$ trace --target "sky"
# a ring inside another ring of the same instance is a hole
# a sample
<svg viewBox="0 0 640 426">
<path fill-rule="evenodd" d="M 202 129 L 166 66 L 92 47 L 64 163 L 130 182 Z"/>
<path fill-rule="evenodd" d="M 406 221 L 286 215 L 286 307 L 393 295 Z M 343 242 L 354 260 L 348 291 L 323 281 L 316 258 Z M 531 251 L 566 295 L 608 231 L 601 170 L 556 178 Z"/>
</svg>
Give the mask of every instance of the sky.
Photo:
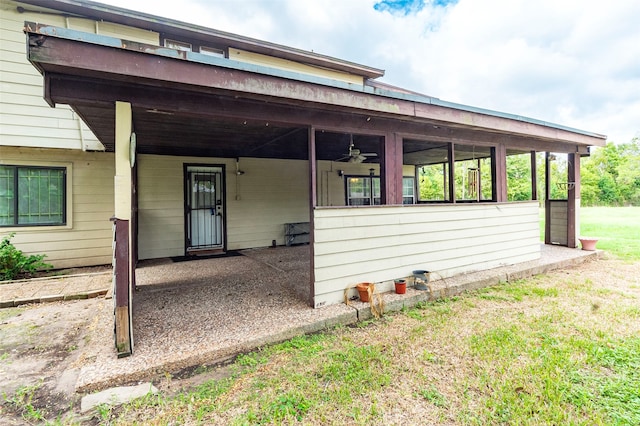
<svg viewBox="0 0 640 426">
<path fill-rule="evenodd" d="M 289 46 L 385 70 L 385 75 L 380 81 L 452 102 L 529 117 L 605 135 L 608 141 L 625 144 L 640 136 L 640 0 L 612 0 L 605 2 L 586 0 L 183 0 L 176 2 L 162 2 L 155 0 L 100 0 L 104 3 Z"/>
</svg>

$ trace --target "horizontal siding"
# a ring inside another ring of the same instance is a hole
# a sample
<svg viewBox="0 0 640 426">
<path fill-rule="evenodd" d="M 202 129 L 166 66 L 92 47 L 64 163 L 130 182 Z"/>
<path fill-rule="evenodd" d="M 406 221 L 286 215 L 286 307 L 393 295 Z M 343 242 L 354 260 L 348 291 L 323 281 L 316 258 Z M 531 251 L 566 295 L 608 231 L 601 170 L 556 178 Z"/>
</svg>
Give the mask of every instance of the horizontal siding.
<svg viewBox="0 0 640 426">
<path fill-rule="evenodd" d="M 71 202 L 71 209 L 67 211 L 69 225 L 60 227 L 30 227 L 0 228 L 0 235 L 16 234 L 12 241 L 21 250 L 28 254 L 45 254 L 47 262 L 52 264 L 57 268 L 110 264 L 112 256 L 112 225 L 109 219 L 114 213 L 113 203 L 114 195 L 113 185 L 114 165 L 114 155 L 109 153 L 89 153 L 76 150 L 57 150 L 21 148 L 0 146 L 0 161 L 5 164 L 26 164 L 58 166 L 64 164 L 71 163 L 71 191 L 69 195 Z"/>
<path fill-rule="evenodd" d="M 127 40 L 150 44 L 159 45 L 159 34 L 153 31 L 107 22 L 90 20 L 85 18 L 73 17 L 66 18 L 55 14 L 51 14 L 43 15 L 39 13 L 17 13 L 16 8 L 18 4 L 14 1 L 3 0 L 0 7 L 2 20 L 13 26 L 19 25 L 21 29 L 25 21 L 30 21 L 44 23 L 55 26 L 64 27 L 80 31 L 102 34 L 108 36 L 122 38 Z M 8 40 L 19 41 L 21 40 L 14 35 Z M 21 41 L 24 41 L 24 34 Z"/>
<path fill-rule="evenodd" d="M 93 134 L 75 113 L 67 105 L 60 105 L 55 108 L 50 108 L 43 98 L 43 77 L 28 61 L 26 55 L 26 43 L 23 28 L 25 21 L 44 22 L 50 25 L 64 27 L 156 45 L 159 43 L 159 35 L 151 31 L 109 23 L 71 17 L 67 18 L 55 14 L 25 13 L 17 13 L 17 3 L 13 1 L 0 0 L 0 145 L 45 148 L 83 149 L 82 142 L 84 141 L 86 149 L 103 149 Z"/>
<path fill-rule="evenodd" d="M 274 239 L 278 245 L 284 245 L 284 223 L 309 222 L 309 218 L 308 161 L 255 159 L 242 158 L 239 165 L 244 174 L 240 176 L 235 175 L 235 164 L 227 172 L 228 201 L 227 206 L 228 230 L 228 244 L 230 249 L 235 249 L 270 246 Z"/>
<path fill-rule="evenodd" d="M 148 259 L 184 255 L 184 217 L 183 194 L 183 158 L 175 157 L 148 155 L 137 155 L 138 173 L 138 250 L 140 259 Z"/>
<path fill-rule="evenodd" d="M 184 255 L 184 225 L 183 164 L 225 165 L 226 173 L 226 206 L 227 248 L 231 250 L 269 246 L 274 239 L 280 245 L 284 244 L 284 223 L 309 221 L 308 192 L 308 163 L 304 161 L 258 159 L 240 158 L 239 167 L 245 173 L 240 176 L 235 174 L 235 159 L 140 155 L 138 164 L 139 212 L 139 254 L 141 259 Z"/>
<path fill-rule="evenodd" d="M 229 49 L 229 58 L 235 60 L 248 63 L 282 69 L 298 73 L 326 78 L 362 86 L 364 83 L 363 77 L 351 74 L 305 64 L 284 59 L 246 51 L 237 49 Z"/>
<path fill-rule="evenodd" d="M 314 262 L 316 305 L 342 302 L 344 289 L 363 281 L 383 283 L 393 279 L 410 275 L 412 270 L 419 269 L 431 270 L 444 277 L 456 274 L 491 268 L 535 259 L 539 257 L 539 226 L 537 201 L 506 204 L 479 204 L 400 206 L 387 206 L 364 208 L 319 209 L 315 211 Z"/>
</svg>

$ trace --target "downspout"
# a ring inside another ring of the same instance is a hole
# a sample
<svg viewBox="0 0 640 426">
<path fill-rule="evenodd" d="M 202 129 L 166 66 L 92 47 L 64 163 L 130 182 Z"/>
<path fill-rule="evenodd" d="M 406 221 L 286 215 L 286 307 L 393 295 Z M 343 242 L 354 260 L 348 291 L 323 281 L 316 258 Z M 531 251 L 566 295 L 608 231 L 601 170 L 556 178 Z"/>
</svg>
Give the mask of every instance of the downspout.
<svg viewBox="0 0 640 426">
<path fill-rule="evenodd" d="M 87 151 L 87 147 L 85 143 L 82 126 L 82 121 L 80 117 L 74 112 L 73 113 L 74 117 L 75 117 L 78 124 L 79 136 L 81 144 L 81 149 L 86 152 Z"/>
</svg>

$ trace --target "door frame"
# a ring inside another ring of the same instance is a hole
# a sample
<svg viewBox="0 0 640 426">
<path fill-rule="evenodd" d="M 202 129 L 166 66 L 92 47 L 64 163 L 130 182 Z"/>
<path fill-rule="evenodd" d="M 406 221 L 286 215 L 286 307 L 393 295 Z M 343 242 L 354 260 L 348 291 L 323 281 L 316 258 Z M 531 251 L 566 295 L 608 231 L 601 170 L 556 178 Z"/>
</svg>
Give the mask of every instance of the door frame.
<svg viewBox="0 0 640 426">
<path fill-rule="evenodd" d="M 227 196 L 226 173 L 226 168 L 225 164 L 197 163 L 183 163 L 183 199 L 184 247 L 184 252 L 185 256 L 199 252 L 227 252 Z M 221 169 L 221 182 L 223 194 L 222 198 L 223 202 L 222 211 L 222 247 L 218 248 L 189 250 L 190 246 L 189 241 L 189 222 L 188 217 L 189 213 L 188 196 L 189 187 L 188 182 L 189 167 L 208 167 Z"/>
</svg>

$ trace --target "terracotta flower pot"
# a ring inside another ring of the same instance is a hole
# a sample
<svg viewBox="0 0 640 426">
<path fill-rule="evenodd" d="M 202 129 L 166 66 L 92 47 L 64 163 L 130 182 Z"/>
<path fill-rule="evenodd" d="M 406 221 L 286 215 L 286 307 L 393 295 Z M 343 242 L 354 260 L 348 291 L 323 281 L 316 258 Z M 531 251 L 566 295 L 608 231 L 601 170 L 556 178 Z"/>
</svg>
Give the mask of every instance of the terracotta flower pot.
<svg viewBox="0 0 640 426">
<path fill-rule="evenodd" d="M 595 251 L 596 249 L 596 244 L 598 240 L 597 238 L 585 237 L 581 237 L 583 238 L 579 238 L 579 240 L 582 246 L 582 250 L 589 251 Z"/>
<path fill-rule="evenodd" d="M 360 299 L 363 302 L 369 302 L 369 288 L 371 284 L 372 283 L 360 283 L 356 285 L 356 289 L 358 290 Z"/>
<path fill-rule="evenodd" d="M 406 292 L 407 285 L 406 280 L 402 279 L 400 279 L 394 281 L 395 286 L 395 290 L 397 294 L 405 294 Z"/>
</svg>

